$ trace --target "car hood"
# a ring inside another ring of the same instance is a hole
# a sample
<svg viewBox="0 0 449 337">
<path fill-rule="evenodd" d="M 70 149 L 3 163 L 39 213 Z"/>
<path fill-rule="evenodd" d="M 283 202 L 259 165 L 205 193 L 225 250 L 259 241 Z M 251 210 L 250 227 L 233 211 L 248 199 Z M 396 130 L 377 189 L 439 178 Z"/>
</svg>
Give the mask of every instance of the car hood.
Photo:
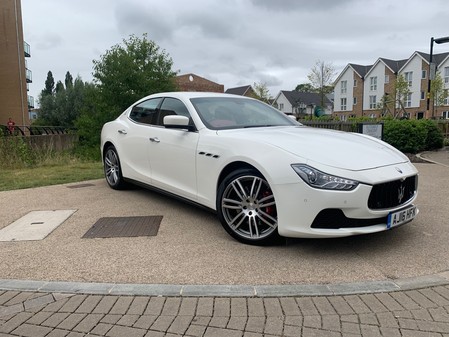
<svg viewBox="0 0 449 337">
<path fill-rule="evenodd" d="M 307 127 L 266 127 L 262 128 L 253 128 L 234 130 L 233 135 L 229 134 L 229 136 L 238 138 L 244 141 L 263 143 L 277 147 L 301 158 L 303 162 L 312 161 L 325 165 L 353 171 L 358 171 L 402 163 L 407 162 L 408 158 L 403 154 L 388 144 L 371 137 L 360 134 Z"/>
</svg>

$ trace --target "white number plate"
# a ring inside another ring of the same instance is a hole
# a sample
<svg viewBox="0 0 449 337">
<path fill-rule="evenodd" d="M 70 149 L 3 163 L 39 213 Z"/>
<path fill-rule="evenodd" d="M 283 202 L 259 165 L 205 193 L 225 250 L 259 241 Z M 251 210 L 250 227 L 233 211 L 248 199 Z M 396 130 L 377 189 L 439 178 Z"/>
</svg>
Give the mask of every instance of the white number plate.
<svg viewBox="0 0 449 337">
<path fill-rule="evenodd" d="M 413 205 L 409 207 L 393 213 L 390 213 L 388 216 L 387 225 L 387 229 L 389 229 L 406 223 L 410 221 L 416 216 L 417 212 L 417 207 Z"/>
</svg>

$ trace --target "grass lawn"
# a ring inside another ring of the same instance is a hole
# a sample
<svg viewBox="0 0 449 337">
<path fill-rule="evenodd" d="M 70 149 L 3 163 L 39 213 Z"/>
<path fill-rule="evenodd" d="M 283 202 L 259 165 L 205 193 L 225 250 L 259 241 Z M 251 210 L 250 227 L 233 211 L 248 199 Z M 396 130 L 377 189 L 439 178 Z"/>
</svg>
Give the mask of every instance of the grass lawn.
<svg viewBox="0 0 449 337">
<path fill-rule="evenodd" d="M 0 191 L 20 189 L 59 184 L 82 181 L 86 180 L 97 179 L 104 177 L 103 170 L 101 162 L 87 162 L 76 160 L 69 160 L 62 162 L 44 164 L 31 168 L 17 168 L 13 169 L 7 168 L 0 168 Z"/>
</svg>

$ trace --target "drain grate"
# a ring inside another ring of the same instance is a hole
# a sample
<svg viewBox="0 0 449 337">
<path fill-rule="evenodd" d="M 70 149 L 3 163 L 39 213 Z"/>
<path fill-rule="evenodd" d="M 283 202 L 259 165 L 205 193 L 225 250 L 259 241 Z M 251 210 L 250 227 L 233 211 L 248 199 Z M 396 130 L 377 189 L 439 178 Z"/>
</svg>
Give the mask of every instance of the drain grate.
<svg viewBox="0 0 449 337">
<path fill-rule="evenodd" d="M 162 220 L 163 216 L 136 216 L 134 217 L 109 217 L 101 218 L 86 232 L 82 238 L 103 238 L 126 237 L 153 236 L 156 236 L 158 232 L 160 224 Z"/>
<path fill-rule="evenodd" d="M 94 184 L 88 183 L 83 183 L 85 184 L 81 184 L 71 185 L 67 186 L 67 188 L 75 189 L 76 188 L 81 188 L 95 186 Z"/>
</svg>

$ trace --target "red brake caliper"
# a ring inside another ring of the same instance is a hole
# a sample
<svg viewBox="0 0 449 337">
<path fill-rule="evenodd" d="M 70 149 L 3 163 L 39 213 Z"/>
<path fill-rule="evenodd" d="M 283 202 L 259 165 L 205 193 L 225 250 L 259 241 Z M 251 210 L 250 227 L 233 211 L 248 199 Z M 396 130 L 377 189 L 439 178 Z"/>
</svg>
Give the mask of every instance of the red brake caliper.
<svg viewBox="0 0 449 337">
<path fill-rule="evenodd" d="M 265 213 L 266 213 L 271 216 L 274 216 L 274 207 L 272 206 L 266 206 L 265 209 Z M 265 191 L 262 193 L 263 197 L 267 197 L 271 195 L 272 194 L 268 191 Z"/>
</svg>

